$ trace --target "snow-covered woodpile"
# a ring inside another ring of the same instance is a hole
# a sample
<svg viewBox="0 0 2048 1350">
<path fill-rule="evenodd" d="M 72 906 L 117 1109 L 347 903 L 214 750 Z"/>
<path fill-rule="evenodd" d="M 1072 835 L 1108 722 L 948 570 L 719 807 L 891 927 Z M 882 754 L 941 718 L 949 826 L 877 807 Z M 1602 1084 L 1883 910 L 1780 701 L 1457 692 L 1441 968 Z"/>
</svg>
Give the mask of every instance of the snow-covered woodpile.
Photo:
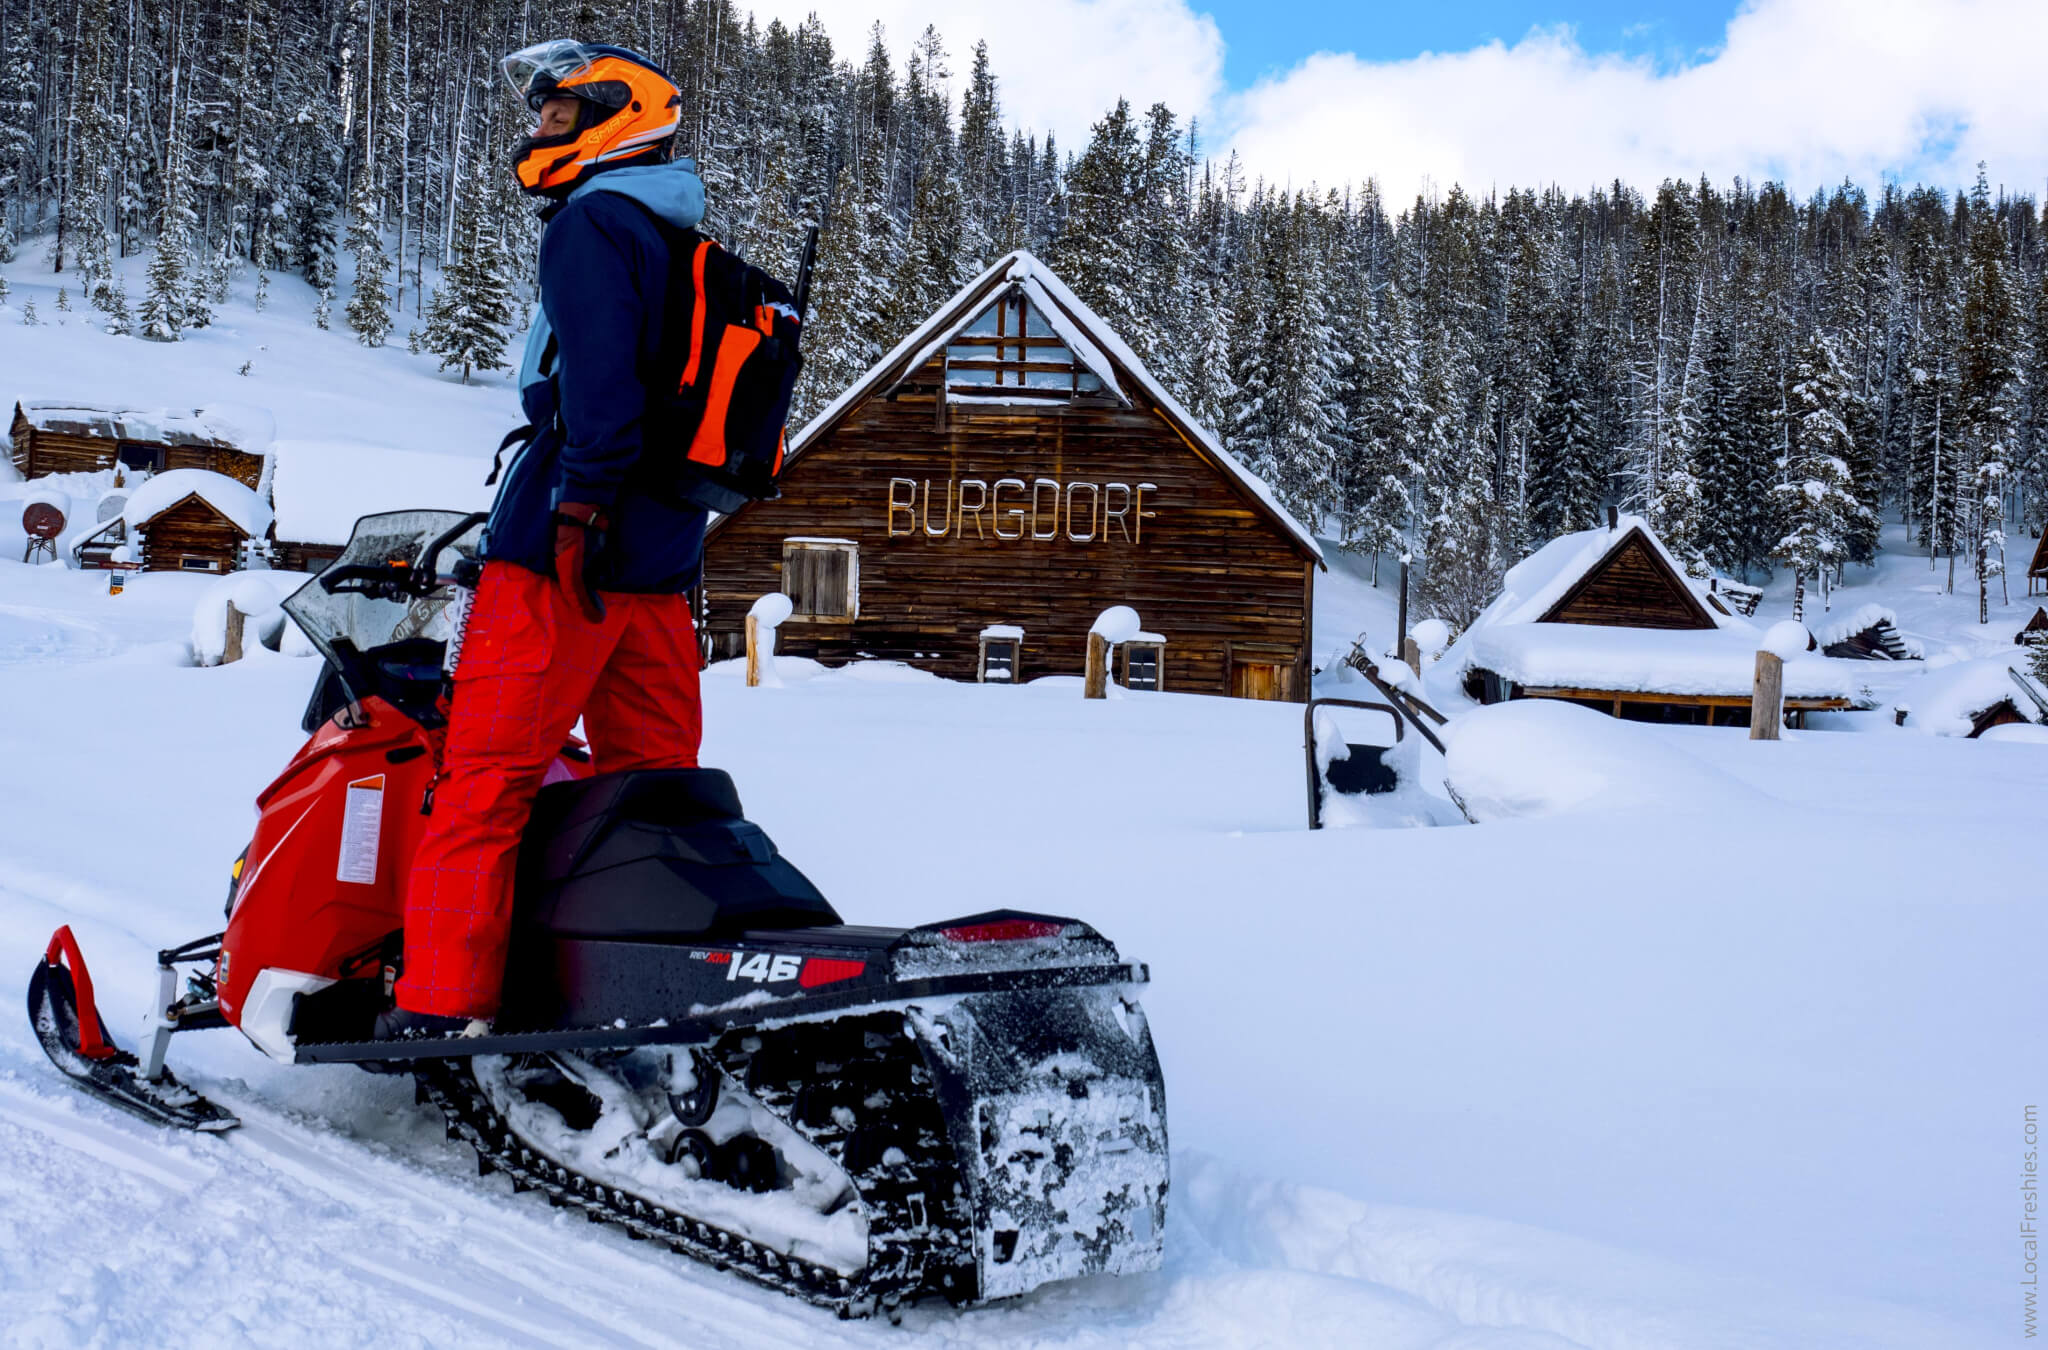
<svg viewBox="0 0 2048 1350">
<path fill-rule="evenodd" d="M 737 653 L 747 607 L 765 591 L 786 590 L 796 611 L 782 629 L 782 651 L 835 662 L 862 655 L 900 659 L 955 679 L 1019 679 L 1080 672 L 1090 623 L 1107 605 L 1133 605 L 1158 639 L 1133 682 L 1156 682 L 1158 648 L 1172 652 L 1172 689 L 1292 700 L 1305 696 L 1312 579 L 1322 557 L 1313 536 L 1157 382 L 1142 360 L 1044 264 L 1022 250 L 1002 258 L 944 304 L 791 439 L 781 495 L 714 523 L 707 543 L 705 629 L 718 656 Z M 994 652 L 1010 664 L 1003 672 L 976 668 Z M 983 639 L 991 629 L 1022 634 L 994 646 Z"/>
<path fill-rule="evenodd" d="M 1433 673 L 1434 679 L 1483 704 L 1522 698 L 1564 699 L 1629 719 L 1739 726 L 1747 724 L 1761 633 L 1754 624 L 1707 602 L 1710 591 L 1686 577 L 1652 529 L 1639 518 L 1619 515 L 1610 527 L 1560 536 L 1507 572 L 1503 590 L 1451 647 Z M 1794 726 L 1810 711 L 1868 704 L 1853 666 L 1814 655 L 1784 663 L 1785 709 Z"/>
<path fill-rule="evenodd" d="M 231 477 L 253 490 L 260 485 L 268 432 L 246 428 L 235 418 L 198 410 L 175 411 L 83 406 L 59 402 L 17 402 L 11 428 L 14 464 L 24 477 L 106 470 L 118 465 L 146 472 L 185 469 L 205 470 Z"/>
<path fill-rule="evenodd" d="M 1863 660 L 1899 660 L 1920 659 L 1924 654 L 1921 645 L 1899 633 L 1895 612 L 1885 606 L 1869 603 L 1850 611 L 1827 615 L 1811 626 L 1813 646 L 1828 657 Z"/>
</svg>

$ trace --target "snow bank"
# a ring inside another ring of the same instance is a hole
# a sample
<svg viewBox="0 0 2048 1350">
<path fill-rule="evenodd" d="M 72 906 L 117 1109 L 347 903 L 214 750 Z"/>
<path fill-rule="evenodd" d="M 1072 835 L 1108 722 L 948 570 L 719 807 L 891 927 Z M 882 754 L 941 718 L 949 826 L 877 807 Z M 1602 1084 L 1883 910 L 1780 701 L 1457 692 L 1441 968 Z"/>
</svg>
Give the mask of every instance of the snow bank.
<svg viewBox="0 0 2048 1350">
<path fill-rule="evenodd" d="M 1558 700 L 1531 699 L 1491 705 L 1453 719 L 1445 729 L 1448 780 L 1474 823 L 1592 811 L 1662 808 L 1704 813 L 1763 802 L 1763 796 L 1732 777 L 1677 748 L 1647 728 Z"/>
<path fill-rule="evenodd" d="M 288 655 L 312 655 L 314 651 L 281 610 L 281 603 L 306 582 L 305 573 L 264 570 L 230 574 L 207 588 L 194 607 L 190 636 L 193 657 L 200 666 L 220 665 L 225 653 L 228 607 L 231 603 L 247 617 L 244 630 L 244 650 L 259 645 L 285 651 Z M 295 643 L 286 641 L 287 630 L 301 639 Z"/>
<path fill-rule="evenodd" d="M 137 527 L 194 494 L 248 535 L 259 539 L 267 534 L 273 521 L 273 510 L 257 493 L 233 477 L 207 470 L 177 469 L 155 475 L 132 489 L 121 517 L 132 527 Z"/>
<path fill-rule="evenodd" d="M 285 440 L 276 445 L 273 486 L 278 539 L 304 543 L 343 545 L 360 517 L 384 511 L 405 509 L 488 510 L 495 490 L 484 485 L 488 464 L 474 457 L 407 451 L 364 442 L 340 440 Z"/>
<path fill-rule="evenodd" d="M 2010 701 L 2026 712 L 2024 697 L 2012 681 L 2009 658 L 1994 658 L 1955 662 L 1931 671 L 1901 689 L 1898 706 L 1908 712 L 1902 725 L 1908 730 L 1931 735 L 1969 737 L 1976 716 L 2002 701 Z"/>
</svg>

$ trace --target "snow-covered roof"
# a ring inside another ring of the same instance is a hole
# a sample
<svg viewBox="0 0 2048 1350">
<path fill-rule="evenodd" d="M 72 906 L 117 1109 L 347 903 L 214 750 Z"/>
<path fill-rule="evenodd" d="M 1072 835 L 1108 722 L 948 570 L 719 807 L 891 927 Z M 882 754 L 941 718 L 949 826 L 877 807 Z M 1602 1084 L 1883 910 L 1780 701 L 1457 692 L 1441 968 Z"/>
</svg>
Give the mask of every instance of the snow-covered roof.
<svg viewBox="0 0 2048 1350">
<path fill-rule="evenodd" d="M 274 433 L 270 416 L 263 410 L 225 407 L 189 410 L 106 407 L 66 401 L 25 401 L 17 404 L 17 410 L 32 428 L 59 434 L 170 445 L 190 445 L 238 450 L 259 455 L 267 450 Z"/>
<path fill-rule="evenodd" d="M 340 545 L 347 541 L 359 517 L 384 511 L 407 509 L 487 510 L 494 491 L 483 483 L 490 465 L 479 457 L 398 450 L 366 442 L 287 440 L 275 446 L 272 492 L 276 509 L 277 537 L 287 542 Z"/>
<path fill-rule="evenodd" d="M 1141 390 L 1200 457 L 1225 474 L 1321 566 L 1324 556 L 1312 533 L 1281 506 L 1266 483 L 1246 468 L 1162 386 L 1133 351 L 1041 261 L 1026 250 L 1017 250 L 999 259 L 960 290 L 790 438 L 787 459 L 793 460 L 826 434 L 860 401 L 897 385 L 919 369 L 1003 296 L 1018 290 L 1042 314 L 1081 364 L 1103 381 L 1104 391 L 1128 406 L 1120 375 Z"/>
<path fill-rule="evenodd" d="M 2025 716 L 2033 710 L 2012 677 L 2009 661 L 2001 658 L 1960 661 L 1931 671 L 1901 690 L 1897 704 L 1908 711 L 1902 724 L 1906 730 L 1941 736 L 1968 737 L 1975 729 L 1976 718 L 2006 701 Z"/>
<path fill-rule="evenodd" d="M 190 497 L 197 497 L 248 536 L 261 538 L 268 533 L 274 516 L 271 507 L 255 491 L 232 477 L 208 470 L 178 469 L 154 475 L 133 489 L 120 516 L 131 527 L 140 527 Z"/>
<path fill-rule="evenodd" d="M 1607 558 L 1637 534 L 1697 601 L 1706 593 L 1690 579 L 1645 520 L 1631 515 L 1620 515 L 1614 528 L 1602 527 L 1558 536 L 1505 573 L 1502 592 L 1474 622 L 1473 627 L 1536 623 Z M 1723 614 L 1701 602 L 1699 610 L 1719 628 L 1746 630 L 1754 627 L 1739 617 Z"/>
<path fill-rule="evenodd" d="M 1522 687 L 1668 694 L 1703 697 L 1748 697 L 1753 690 L 1757 644 L 1752 635 L 1715 629 L 1639 629 L 1576 624 L 1545 623 L 1496 626 L 1472 631 L 1460 643 L 1470 666 L 1492 671 Z M 1783 672 L 1785 697 L 1797 699 L 1839 699 L 1868 702 L 1858 664 L 1815 655 L 1786 661 Z"/>
</svg>

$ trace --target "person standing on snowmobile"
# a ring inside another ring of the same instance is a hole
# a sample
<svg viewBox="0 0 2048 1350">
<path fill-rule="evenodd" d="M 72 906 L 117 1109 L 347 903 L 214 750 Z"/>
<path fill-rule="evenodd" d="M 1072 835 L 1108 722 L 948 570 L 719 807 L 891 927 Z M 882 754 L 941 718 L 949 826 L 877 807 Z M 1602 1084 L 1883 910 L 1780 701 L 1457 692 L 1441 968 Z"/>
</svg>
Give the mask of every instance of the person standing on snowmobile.
<svg viewBox="0 0 2048 1350">
<path fill-rule="evenodd" d="M 690 160 L 671 156 L 682 101 L 675 83 L 648 59 L 622 47 L 554 40 L 513 53 L 500 67 L 540 120 L 513 151 L 513 170 L 524 192 L 546 199 L 539 265 L 540 308 L 519 374 L 522 405 L 534 431 L 507 469 L 482 539 L 484 566 L 460 648 L 443 765 L 406 894 L 404 968 L 395 988 L 397 1007 L 377 1021 L 380 1038 L 478 1030 L 500 1005 L 517 846 L 550 764 L 581 715 L 598 772 L 695 767 L 700 741 L 699 654 L 685 592 L 699 576 L 706 513 L 653 494 L 637 468 L 658 381 L 673 380 L 680 340 L 666 310 L 672 268 L 688 264 L 668 238 L 702 219 L 705 192 Z"/>
</svg>

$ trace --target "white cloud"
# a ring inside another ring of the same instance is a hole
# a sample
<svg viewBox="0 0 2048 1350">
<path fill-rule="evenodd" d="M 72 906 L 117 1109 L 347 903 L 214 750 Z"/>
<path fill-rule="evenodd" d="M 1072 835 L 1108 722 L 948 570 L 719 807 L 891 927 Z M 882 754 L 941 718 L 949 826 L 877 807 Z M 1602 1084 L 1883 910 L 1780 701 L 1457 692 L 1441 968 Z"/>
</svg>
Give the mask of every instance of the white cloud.
<svg viewBox="0 0 2048 1350">
<path fill-rule="evenodd" d="M 837 0 L 760 0 L 756 12 L 794 24 L 816 11 L 833 40 L 837 54 L 858 62 L 865 55 L 869 25 L 879 19 L 898 69 L 926 25 L 935 25 L 946 43 L 956 96 L 965 86 L 976 40 L 987 39 L 1007 121 L 1012 125 L 1056 134 L 1063 148 L 1079 150 L 1091 125 L 1122 95 L 1140 109 L 1162 100 L 1184 116 L 1212 105 L 1222 91 L 1223 41 L 1212 19 L 1194 12 L 1181 0 Z"/>
<path fill-rule="evenodd" d="M 1324 52 L 1227 100 L 1224 123 L 1250 169 L 1271 179 L 1330 184 L 1376 176 L 1396 201 L 1456 181 L 1473 188 L 1554 183 L 1576 191 L 1619 177 L 1642 186 L 1669 176 L 1782 177 L 1800 192 L 1854 178 L 1867 186 L 1888 175 L 1952 186 L 1968 183 L 1980 158 L 1989 162 L 1993 182 L 2038 192 L 2048 171 L 2048 87 L 2039 71 L 2048 42 L 2048 5 L 2036 0 L 1754 0 L 1729 24 L 1723 49 L 1681 69 L 1582 49 L 1567 30 L 1536 30 L 1517 43 L 1387 62 Z"/>
</svg>

